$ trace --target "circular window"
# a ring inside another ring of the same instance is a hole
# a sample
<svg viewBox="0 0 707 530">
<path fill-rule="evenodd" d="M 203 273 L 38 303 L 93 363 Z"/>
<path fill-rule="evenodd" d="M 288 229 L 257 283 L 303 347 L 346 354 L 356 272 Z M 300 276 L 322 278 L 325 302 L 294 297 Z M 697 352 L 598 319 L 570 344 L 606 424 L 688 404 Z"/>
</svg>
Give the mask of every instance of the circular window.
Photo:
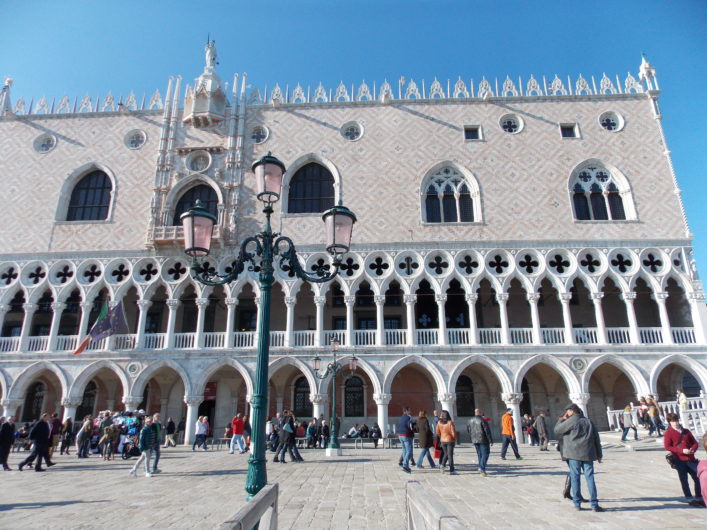
<svg viewBox="0 0 707 530">
<path fill-rule="evenodd" d="M 608 131 L 613 132 L 617 132 L 623 129 L 624 125 L 624 121 L 623 117 L 615 112 L 611 111 L 603 112 L 599 117 L 599 122 L 602 128 Z"/>
<path fill-rule="evenodd" d="M 46 153 L 50 151 L 55 147 L 57 142 L 56 137 L 50 134 L 42 134 L 34 140 L 34 149 L 39 153 Z"/>
<path fill-rule="evenodd" d="M 139 149 L 145 144 L 146 140 L 146 132 L 139 130 L 133 130 L 126 135 L 124 139 L 125 145 L 130 149 Z"/>
<path fill-rule="evenodd" d="M 354 141 L 359 140 L 363 133 L 363 130 L 361 126 L 358 122 L 352 121 L 348 122 L 341 127 L 340 132 L 343 138 L 349 141 Z"/>
<path fill-rule="evenodd" d="M 523 128 L 523 123 L 522 119 L 518 116 L 514 114 L 507 114 L 501 118 L 499 123 L 504 132 L 511 134 L 515 134 L 520 132 Z"/>
<path fill-rule="evenodd" d="M 250 135 L 251 139 L 255 144 L 259 144 L 263 143 L 268 139 L 269 135 L 269 131 L 266 127 L 258 125 L 253 128 Z"/>
<path fill-rule="evenodd" d="M 206 170 L 211 164 L 211 158 L 209 154 L 205 151 L 197 151 L 191 153 L 187 158 L 186 163 L 187 167 L 192 171 L 201 172 Z"/>
</svg>

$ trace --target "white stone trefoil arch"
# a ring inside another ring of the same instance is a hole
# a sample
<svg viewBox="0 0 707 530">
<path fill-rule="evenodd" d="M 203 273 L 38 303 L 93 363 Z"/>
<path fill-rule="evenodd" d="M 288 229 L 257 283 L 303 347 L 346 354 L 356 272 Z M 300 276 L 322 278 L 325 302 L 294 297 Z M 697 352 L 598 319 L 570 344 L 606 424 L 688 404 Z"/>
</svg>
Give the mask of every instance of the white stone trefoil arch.
<svg viewBox="0 0 707 530">
<path fill-rule="evenodd" d="M 450 168 L 459 173 L 464 179 L 469 191 L 472 200 L 474 216 L 473 223 L 480 223 L 484 221 L 482 194 L 481 187 L 477 178 L 471 170 L 451 160 L 445 160 L 436 164 L 426 171 L 424 176 L 420 182 L 420 198 L 421 218 L 423 222 L 428 222 L 426 218 L 425 200 L 428 187 L 433 176 L 445 168 Z"/>
</svg>

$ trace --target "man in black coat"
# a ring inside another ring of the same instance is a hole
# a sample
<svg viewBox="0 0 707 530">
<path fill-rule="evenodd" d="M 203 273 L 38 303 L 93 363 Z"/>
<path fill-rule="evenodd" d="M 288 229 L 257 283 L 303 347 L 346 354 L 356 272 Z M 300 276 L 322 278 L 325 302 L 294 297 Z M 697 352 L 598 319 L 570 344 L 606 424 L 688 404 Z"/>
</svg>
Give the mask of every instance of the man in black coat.
<svg viewBox="0 0 707 530">
<path fill-rule="evenodd" d="M 9 472 L 10 468 L 7 463 L 8 457 L 12 446 L 14 442 L 14 436 L 15 432 L 14 423 L 14 417 L 10 416 L 6 421 L 2 421 L 0 425 L 0 461 L 4 470 Z"/>
<path fill-rule="evenodd" d="M 46 471 L 41 467 L 42 459 L 46 461 L 47 468 L 55 464 L 50 461 L 48 452 L 50 443 L 50 438 L 51 428 L 48 422 L 49 413 L 43 413 L 39 421 L 34 426 L 30 432 L 29 438 L 32 440 L 34 448 L 30 455 L 19 465 L 20 472 L 24 466 L 30 464 L 36 457 L 37 461 L 35 467 L 36 472 Z"/>
<path fill-rule="evenodd" d="M 483 477 L 487 477 L 486 467 L 490 452 L 490 448 L 493 443 L 493 439 L 491 431 L 488 424 L 483 415 L 483 412 L 479 409 L 475 409 L 475 415 L 469 421 L 467 429 L 470 435 L 471 442 L 474 444 L 476 450 L 478 462 L 478 470 Z"/>
</svg>

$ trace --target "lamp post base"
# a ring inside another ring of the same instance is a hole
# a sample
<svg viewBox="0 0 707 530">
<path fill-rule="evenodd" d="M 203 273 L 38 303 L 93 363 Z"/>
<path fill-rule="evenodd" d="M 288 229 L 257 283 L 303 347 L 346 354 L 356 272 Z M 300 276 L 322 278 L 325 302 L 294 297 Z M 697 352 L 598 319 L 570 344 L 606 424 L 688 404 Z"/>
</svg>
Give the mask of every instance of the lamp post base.
<svg viewBox="0 0 707 530">
<path fill-rule="evenodd" d="M 325 450 L 325 453 L 327 457 L 335 457 L 342 456 L 342 450 L 340 447 L 334 448 L 327 447 Z"/>
</svg>

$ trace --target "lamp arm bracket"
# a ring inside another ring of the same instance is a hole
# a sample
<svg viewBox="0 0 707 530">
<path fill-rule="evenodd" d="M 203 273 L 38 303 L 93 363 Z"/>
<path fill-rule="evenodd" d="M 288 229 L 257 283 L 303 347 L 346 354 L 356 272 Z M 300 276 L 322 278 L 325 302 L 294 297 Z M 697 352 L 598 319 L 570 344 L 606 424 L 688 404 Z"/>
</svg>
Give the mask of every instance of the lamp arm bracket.
<svg viewBox="0 0 707 530">
<path fill-rule="evenodd" d="M 217 286 L 227 284 L 235 281 L 246 268 L 246 263 L 248 271 L 254 271 L 257 266 L 255 259 L 256 255 L 259 256 L 263 254 L 263 247 L 259 239 L 260 236 L 253 236 L 246 239 L 242 242 L 238 257 L 234 262 L 230 272 L 223 274 L 218 274 L 214 268 L 204 268 L 202 263 L 195 257 L 192 262 L 191 267 L 191 274 L 193 278 L 203 284 L 210 286 Z M 255 244 L 254 252 L 248 251 L 248 245 Z"/>
<path fill-rule="evenodd" d="M 297 252 L 294 244 L 290 238 L 285 236 L 280 236 L 275 241 L 273 245 L 274 250 L 273 254 L 279 256 L 279 265 L 280 269 L 288 273 L 291 271 L 299 278 L 308 282 L 317 283 L 323 283 L 333 280 L 339 273 L 339 269 L 341 262 L 341 257 L 338 253 L 334 258 L 331 264 L 314 265 L 313 272 L 306 271 L 301 265 L 297 256 Z"/>
</svg>

